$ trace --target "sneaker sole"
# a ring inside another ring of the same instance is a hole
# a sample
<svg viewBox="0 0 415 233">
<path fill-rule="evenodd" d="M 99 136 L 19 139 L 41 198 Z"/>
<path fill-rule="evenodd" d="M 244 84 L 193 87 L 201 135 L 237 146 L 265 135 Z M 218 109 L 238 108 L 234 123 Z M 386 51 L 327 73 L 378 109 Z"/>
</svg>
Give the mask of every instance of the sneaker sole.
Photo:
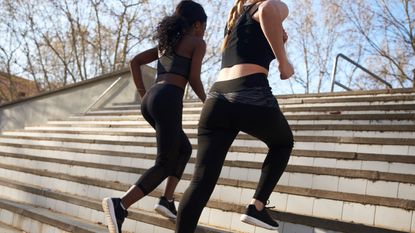
<svg viewBox="0 0 415 233">
<path fill-rule="evenodd" d="M 102 201 L 102 205 L 107 222 L 108 226 L 108 229 L 110 233 L 119 233 L 118 228 L 117 222 L 116 221 L 114 207 L 112 202 L 110 198 L 104 198 Z"/>
<path fill-rule="evenodd" d="M 267 224 L 257 219 L 252 217 L 245 214 L 243 214 L 240 218 L 241 221 L 248 224 L 264 228 L 270 230 L 276 230 L 279 228 Z"/>
<path fill-rule="evenodd" d="M 170 219 L 175 219 L 177 218 L 176 215 L 175 215 L 169 210 L 165 207 L 161 205 L 157 204 L 154 207 L 155 211 L 161 215 Z"/>
</svg>

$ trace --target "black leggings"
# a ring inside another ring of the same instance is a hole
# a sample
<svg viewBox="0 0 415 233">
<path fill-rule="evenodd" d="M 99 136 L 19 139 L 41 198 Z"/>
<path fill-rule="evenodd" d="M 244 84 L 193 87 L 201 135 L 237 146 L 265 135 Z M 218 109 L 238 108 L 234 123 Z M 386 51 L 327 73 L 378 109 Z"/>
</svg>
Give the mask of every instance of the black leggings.
<svg viewBox="0 0 415 233">
<path fill-rule="evenodd" d="M 135 184 L 140 188 L 142 192 L 146 195 L 155 189 L 163 180 L 169 176 L 173 176 L 180 179 L 192 152 L 192 148 L 190 143 L 182 128 L 183 90 L 179 87 L 169 84 L 155 84 L 144 97 L 141 106 L 141 111 L 143 116 L 156 131 L 157 149 L 157 156 L 155 165 L 146 171 Z"/>
<path fill-rule="evenodd" d="M 203 209 L 209 199 L 219 177 L 228 150 L 240 130 L 261 140 L 269 147 L 269 151 L 263 164 L 261 176 L 255 192 L 254 198 L 265 204 L 275 187 L 287 165 L 293 146 L 293 136 L 288 123 L 277 105 L 273 108 L 235 102 L 231 102 L 225 98 L 208 98 L 204 105 L 201 115 L 198 131 L 198 148 L 197 159 L 194 174 L 190 185 L 184 194 L 180 203 L 176 227 L 176 233 L 194 233 L 198 220 Z M 235 80 L 225 81 L 215 83 L 211 90 L 222 92 L 233 93 L 237 92 L 244 88 L 249 88 L 256 85 L 262 86 L 268 84 L 267 79 L 263 80 L 255 75 L 252 75 Z"/>
</svg>

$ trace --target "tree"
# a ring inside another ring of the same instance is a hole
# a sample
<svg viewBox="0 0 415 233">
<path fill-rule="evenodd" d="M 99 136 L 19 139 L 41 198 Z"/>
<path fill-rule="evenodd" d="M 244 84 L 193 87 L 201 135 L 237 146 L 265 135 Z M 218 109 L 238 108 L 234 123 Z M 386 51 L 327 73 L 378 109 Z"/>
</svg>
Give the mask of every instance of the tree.
<svg viewBox="0 0 415 233">
<path fill-rule="evenodd" d="M 0 87 L 0 100 L 13 101 L 17 99 L 17 94 L 15 81 L 12 74 L 12 70 L 16 64 L 17 55 L 20 45 L 20 43 L 13 42 L 11 37 L 12 33 L 9 26 L 1 30 L 0 32 L 4 37 L 8 43 L 4 45 L 0 44 L 0 67 L 1 75 L 5 77 L 5 80 L 1 80 Z M 2 88 L 1 86 L 6 87 L 8 88 Z M 1 20 L 4 20 L 2 16 Z"/>
<path fill-rule="evenodd" d="M 98 75 L 108 73 L 127 66 L 129 60 L 137 53 L 157 44 L 152 39 L 157 24 L 163 16 L 173 13 L 174 7 L 179 1 L 164 2 L 143 0 L 111 0 L 107 1 L 99 0 L 48 0 L 35 2 L 26 0 L 13 1 L 9 0 L 2 0 L 4 4 L 0 5 L 0 12 L 2 19 L 0 23 L 0 30 L 8 30 L 10 37 L 5 41 L 0 41 L 0 45 L 9 53 L 12 47 L 9 43 L 20 43 L 15 54 L 19 57 L 17 64 L 9 72 L 23 76 L 31 77 L 38 85 L 38 90 L 49 90 L 53 88 L 85 80 Z M 217 48 L 209 46 L 206 57 L 206 63 L 210 65 L 218 65 L 220 57 L 218 54 L 219 40 L 216 33 L 221 29 L 223 23 L 218 23 L 223 17 L 211 17 L 206 36 L 208 44 L 216 44 Z M 210 4 L 203 4 L 215 11 L 220 11 L 221 3 L 217 0 L 210 0 Z M 203 70 L 204 75 L 209 73 L 211 69 L 205 66 Z"/>
<path fill-rule="evenodd" d="M 366 59 L 365 63 L 370 67 L 374 73 L 378 74 L 395 87 L 408 87 L 414 82 L 413 71 L 415 64 L 415 2 L 408 0 L 377 0 L 365 1 L 361 0 L 353 1 L 335 1 L 332 4 L 340 8 L 342 13 L 348 20 L 354 29 L 352 33 L 366 41 L 367 46 L 364 51 Z M 382 87 L 379 83 L 370 79 L 365 76 L 366 83 L 371 86 Z"/>
<path fill-rule="evenodd" d="M 299 83 L 304 89 L 304 93 L 317 92 L 321 92 L 327 85 L 330 78 L 333 59 L 341 50 L 356 51 L 347 54 L 359 58 L 361 57 L 360 49 L 351 49 L 350 44 L 358 41 L 356 37 L 351 37 L 349 33 L 349 29 L 345 19 L 337 5 L 333 4 L 333 0 L 323 0 L 315 1 L 307 0 L 299 2 L 293 2 L 290 8 L 290 13 L 286 29 L 289 35 L 288 49 L 296 71 L 294 78 L 295 82 Z M 354 69 L 342 70 L 346 72 L 345 76 L 352 76 Z"/>
</svg>

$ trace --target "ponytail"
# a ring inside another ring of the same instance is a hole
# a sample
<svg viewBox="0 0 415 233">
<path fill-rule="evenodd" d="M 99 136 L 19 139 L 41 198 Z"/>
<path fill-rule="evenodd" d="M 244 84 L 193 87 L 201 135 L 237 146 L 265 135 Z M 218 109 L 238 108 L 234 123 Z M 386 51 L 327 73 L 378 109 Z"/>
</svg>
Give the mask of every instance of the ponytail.
<svg viewBox="0 0 415 233">
<path fill-rule="evenodd" d="M 158 43 L 158 48 L 159 52 L 163 55 L 168 55 L 174 52 L 175 48 L 178 43 L 184 36 L 187 31 L 194 23 L 198 22 L 205 23 L 207 19 L 206 13 L 201 5 L 195 2 L 188 0 L 182 0 L 177 6 L 173 15 L 164 17 L 161 21 L 157 27 L 156 32 L 154 38 Z"/>
<path fill-rule="evenodd" d="M 231 33 L 235 26 L 236 22 L 239 18 L 243 12 L 243 7 L 247 0 L 235 0 L 234 6 L 232 8 L 229 14 L 225 30 L 225 37 L 221 47 L 222 52 L 227 46 L 228 44 L 228 37 L 230 33 Z M 252 1 L 252 5 L 265 0 L 254 0 Z"/>
<path fill-rule="evenodd" d="M 186 20 L 182 17 L 178 15 L 173 15 L 171 16 L 167 16 L 163 18 L 159 24 L 156 29 L 156 33 L 154 39 L 158 41 L 158 49 L 160 53 L 164 55 L 164 54 L 168 55 L 173 53 L 175 48 L 178 43 L 183 37 L 186 31 L 189 26 Z"/>
</svg>

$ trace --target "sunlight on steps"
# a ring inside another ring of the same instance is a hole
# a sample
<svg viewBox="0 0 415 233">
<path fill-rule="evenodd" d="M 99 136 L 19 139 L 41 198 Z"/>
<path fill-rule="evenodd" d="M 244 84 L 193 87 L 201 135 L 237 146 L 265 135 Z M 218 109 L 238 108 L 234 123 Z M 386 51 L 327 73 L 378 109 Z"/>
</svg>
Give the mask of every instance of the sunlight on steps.
<svg viewBox="0 0 415 233">
<path fill-rule="evenodd" d="M 272 215 L 280 224 L 279 233 L 392 233 L 415 232 L 415 93 L 407 91 L 390 93 L 344 93 L 311 95 L 279 96 L 278 101 L 292 128 L 295 138 L 295 146 L 286 171 L 271 196 Z M 0 133 L 0 232 L 22 232 L 16 228 L 29 232 L 107 232 L 100 204 L 102 198 L 108 196 L 120 196 L 148 168 L 154 164 L 156 149 L 155 132 L 141 116 L 138 103 L 118 103 L 105 108 L 60 119 L 49 119 L 48 124 L 28 126 L 19 130 L 7 130 Z M 229 232 L 252 233 L 272 232 L 239 222 L 239 217 L 252 196 L 259 178 L 262 162 L 267 151 L 265 144 L 246 134 L 240 133 L 228 153 L 219 181 L 211 198 L 200 219 L 197 232 Z M 129 217 L 123 227 L 123 232 L 161 233 L 174 232 L 174 223 L 156 214 L 153 207 L 161 193 L 162 186 L 131 207 Z M 199 102 L 189 101 L 184 103 L 183 126 L 193 146 L 193 153 L 175 193 L 176 206 L 190 181 L 194 166 L 197 147 L 197 124 L 202 106 Z"/>
</svg>

